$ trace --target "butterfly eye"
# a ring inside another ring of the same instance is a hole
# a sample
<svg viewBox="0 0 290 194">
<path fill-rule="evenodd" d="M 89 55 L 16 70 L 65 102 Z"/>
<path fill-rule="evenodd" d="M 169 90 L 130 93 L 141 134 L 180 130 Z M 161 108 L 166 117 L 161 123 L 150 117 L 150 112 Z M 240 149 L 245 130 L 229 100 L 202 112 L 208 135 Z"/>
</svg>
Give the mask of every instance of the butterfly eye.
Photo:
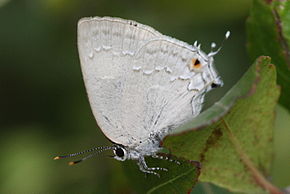
<svg viewBox="0 0 290 194">
<path fill-rule="evenodd" d="M 127 158 L 127 152 L 125 148 L 118 146 L 117 145 L 113 151 L 115 155 L 114 158 L 120 161 L 125 161 Z"/>
<path fill-rule="evenodd" d="M 124 155 L 124 152 L 122 148 L 117 148 L 115 152 L 115 154 L 119 157 L 124 157 L 125 153 Z"/>
</svg>

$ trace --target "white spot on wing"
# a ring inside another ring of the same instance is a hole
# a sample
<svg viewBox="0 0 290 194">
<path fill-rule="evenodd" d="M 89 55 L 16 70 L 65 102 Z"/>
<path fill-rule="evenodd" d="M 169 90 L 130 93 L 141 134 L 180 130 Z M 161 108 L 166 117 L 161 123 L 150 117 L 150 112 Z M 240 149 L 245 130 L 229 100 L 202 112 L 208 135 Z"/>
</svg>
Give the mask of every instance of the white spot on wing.
<svg viewBox="0 0 290 194">
<path fill-rule="evenodd" d="M 160 71 L 164 69 L 164 67 L 158 66 L 156 66 L 155 69 L 156 71 Z"/>
<path fill-rule="evenodd" d="M 136 71 L 137 71 L 141 70 L 141 66 L 133 66 L 133 70 Z"/>
<path fill-rule="evenodd" d="M 168 73 L 172 73 L 172 70 L 168 67 L 166 67 L 165 71 Z"/>
<path fill-rule="evenodd" d="M 170 80 L 172 82 L 176 80 L 178 78 L 176 77 L 171 77 Z"/>
<path fill-rule="evenodd" d="M 191 76 L 189 75 L 182 75 L 178 77 L 183 80 L 187 80 L 191 78 Z"/>
<path fill-rule="evenodd" d="M 147 75 L 149 75 L 153 73 L 155 71 L 153 70 L 143 70 L 143 73 Z"/>
<path fill-rule="evenodd" d="M 105 50 L 109 50 L 113 47 L 104 45 L 101 47 Z"/>
<path fill-rule="evenodd" d="M 101 51 L 101 47 L 96 47 L 98 48 L 94 48 L 94 49 L 96 52 L 100 52 Z"/>
<path fill-rule="evenodd" d="M 92 52 L 90 52 L 88 56 L 91 60 L 94 56 L 94 53 Z"/>
<path fill-rule="evenodd" d="M 134 56 L 134 52 L 128 51 L 124 50 L 126 51 L 122 51 L 122 53 L 123 55 L 127 55 Z"/>
</svg>

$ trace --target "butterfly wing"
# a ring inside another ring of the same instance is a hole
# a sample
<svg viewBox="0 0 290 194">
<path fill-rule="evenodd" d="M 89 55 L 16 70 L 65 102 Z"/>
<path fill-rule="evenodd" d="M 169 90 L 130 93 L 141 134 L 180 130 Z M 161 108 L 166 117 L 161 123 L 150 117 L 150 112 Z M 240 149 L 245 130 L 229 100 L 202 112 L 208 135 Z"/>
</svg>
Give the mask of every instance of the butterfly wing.
<svg viewBox="0 0 290 194">
<path fill-rule="evenodd" d="M 99 126 L 105 135 L 113 142 L 127 146 L 131 146 L 147 139 L 149 134 L 164 130 L 164 134 L 197 115 L 200 112 L 204 94 L 206 82 L 200 73 L 193 72 L 187 67 L 192 58 L 199 58 L 199 51 L 183 42 L 165 36 L 150 27 L 131 21 L 115 18 L 97 18 L 82 19 L 78 25 L 78 46 L 83 75 L 91 107 L 94 115 Z"/>
</svg>

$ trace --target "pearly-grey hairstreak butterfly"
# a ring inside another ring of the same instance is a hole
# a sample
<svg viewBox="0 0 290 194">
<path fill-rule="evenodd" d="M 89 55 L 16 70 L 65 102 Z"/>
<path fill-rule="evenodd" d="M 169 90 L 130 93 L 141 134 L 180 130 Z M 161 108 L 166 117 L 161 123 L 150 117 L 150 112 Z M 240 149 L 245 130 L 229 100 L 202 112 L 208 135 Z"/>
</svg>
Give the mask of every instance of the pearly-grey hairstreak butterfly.
<svg viewBox="0 0 290 194">
<path fill-rule="evenodd" d="M 148 156 L 165 159 L 157 154 L 161 148 L 160 143 L 165 136 L 181 125 L 197 116 L 201 110 L 205 94 L 213 88 L 224 85 L 214 67 L 214 56 L 219 52 L 220 48 L 207 54 L 203 52 L 195 41 L 194 46 L 162 34 L 150 27 L 130 20 L 108 17 L 82 18 L 78 24 L 78 47 L 83 77 L 92 111 L 99 126 L 104 134 L 115 145 L 94 148 L 78 153 L 54 157 L 57 159 L 75 156 L 88 152 L 95 153 L 69 164 L 74 164 L 87 159 L 105 150 L 113 150 L 115 159 L 122 161 L 129 159 L 136 160 L 141 171 L 157 175 L 156 170 L 167 170 L 160 167 L 148 167 L 143 157 Z M 225 39 L 229 38 L 229 32 L 226 32 Z"/>
</svg>

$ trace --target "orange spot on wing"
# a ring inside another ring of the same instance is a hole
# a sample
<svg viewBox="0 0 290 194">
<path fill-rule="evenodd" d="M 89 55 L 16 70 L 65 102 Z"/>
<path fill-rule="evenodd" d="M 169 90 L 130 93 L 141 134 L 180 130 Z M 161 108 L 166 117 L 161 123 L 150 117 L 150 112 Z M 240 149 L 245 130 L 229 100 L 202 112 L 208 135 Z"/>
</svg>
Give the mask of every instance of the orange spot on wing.
<svg viewBox="0 0 290 194">
<path fill-rule="evenodd" d="M 200 62 L 199 64 L 195 64 L 194 67 L 195 68 L 200 68 L 201 66 Z"/>
<path fill-rule="evenodd" d="M 191 63 L 192 61 L 191 65 L 191 69 L 195 69 L 193 68 L 198 69 L 201 67 L 201 64 L 199 60 L 195 58 L 192 58 Z"/>
</svg>

